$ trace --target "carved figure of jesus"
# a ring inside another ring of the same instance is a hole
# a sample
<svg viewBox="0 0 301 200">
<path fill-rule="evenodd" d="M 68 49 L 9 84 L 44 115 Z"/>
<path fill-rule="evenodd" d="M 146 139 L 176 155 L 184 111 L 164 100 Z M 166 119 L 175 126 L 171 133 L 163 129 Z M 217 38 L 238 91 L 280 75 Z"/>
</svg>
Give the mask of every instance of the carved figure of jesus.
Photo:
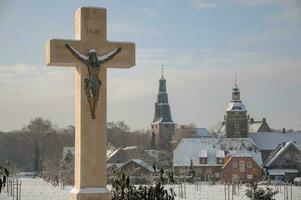
<svg viewBox="0 0 301 200">
<path fill-rule="evenodd" d="M 99 96 L 100 86 L 101 88 L 101 82 L 98 77 L 99 73 L 100 66 L 105 63 L 111 60 L 117 53 L 121 51 L 121 48 L 116 48 L 106 54 L 101 55 L 97 55 L 97 51 L 94 49 L 90 49 L 88 53 L 88 55 L 85 55 L 76 50 L 75 48 L 68 43 L 64 45 L 72 54 L 72 55 L 87 66 L 88 72 L 88 77 L 84 79 L 85 84 L 84 86 L 86 95 L 87 97 L 90 108 L 92 120 L 96 118 L 95 113 Z"/>
</svg>

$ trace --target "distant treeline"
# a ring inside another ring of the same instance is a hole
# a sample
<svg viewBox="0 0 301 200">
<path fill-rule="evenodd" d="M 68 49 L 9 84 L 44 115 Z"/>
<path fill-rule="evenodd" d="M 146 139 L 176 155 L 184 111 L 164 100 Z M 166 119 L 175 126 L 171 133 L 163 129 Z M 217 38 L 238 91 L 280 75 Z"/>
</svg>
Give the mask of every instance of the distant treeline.
<svg viewBox="0 0 301 200">
<path fill-rule="evenodd" d="M 62 152 L 64 147 L 74 146 L 74 126 L 70 126 L 63 128 L 59 128 L 49 120 L 38 117 L 30 121 L 29 124 L 18 130 L 6 132 L 0 132 L 0 162 L 10 161 L 11 165 L 10 167 L 15 168 L 19 171 L 48 172 L 53 171 L 51 172 L 59 171 L 60 163 L 62 156 Z M 134 145 L 146 148 L 150 148 L 150 136 L 149 131 L 130 131 L 130 127 L 123 122 L 108 122 L 108 142 L 117 147 L 131 146 Z"/>
</svg>

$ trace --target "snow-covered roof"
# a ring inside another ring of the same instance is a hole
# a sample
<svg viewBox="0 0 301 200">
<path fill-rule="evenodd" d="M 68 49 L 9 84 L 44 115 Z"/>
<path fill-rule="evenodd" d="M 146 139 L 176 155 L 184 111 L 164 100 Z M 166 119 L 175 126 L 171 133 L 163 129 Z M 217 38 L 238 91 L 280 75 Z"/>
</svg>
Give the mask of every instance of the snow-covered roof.
<svg viewBox="0 0 301 200">
<path fill-rule="evenodd" d="M 232 157 L 253 157 L 253 156 L 249 150 L 248 150 L 244 144 L 241 144 L 239 148 L 229 155 Z"/>
<path fill-rule="evenodd" d="M 278 175 L 283 175 L 283 176 L 287 173 L 298 173 L 298 170 L 296 169 L 270 169 L 268 171 L 270 176 L 271 175 L 273 176 Z"/>
<path fill-rule="evenodd" d="M 216 150 L 216 157 L 219 158 L 224 158 L 225 156 L 225 151 L 221 150 Z"/>
<path fill-rule="evenodd" d="M 272 152 L 270 157 L 268 159 L 266 164 L 264 165 L 268 167 L 278 158 L 291 146 L 293 146 L 295 148 L 301 153 L 301 151 L 300 147 L 299 147 L 293 142 L 288 142 L 283 145 L 279 145 L 279 148 L 276 148 L 274 152 Z"/>
<path fill-rule="evenodd" d="M 119 169 L 131 162 L 135 162 L 137 164 L 150 171 L 150 172 L 154 172 L 153 167 L 149 164 L 143 161 L 144 160 L 136 159 L 132 159 L 124 163 L 120 166 L 117 168 Z"/>
<path fill-rule="evenodd" d="M 107 160 L 108 160 L 114 156 L 120 149 L 107 149 L 106 156 Z"/>
<path fill-rule="evenodd" d="M 129 151 L 139 149 L 139 147 L 135 146 L 127 146 L 129 147 L 119 148 L 114 147 L 116 148 L 107 148 L 107 152 L 106 157 L 107 155 L 107 160 L 108 160 L 114 156 L 117 152 L 122 151 Z"/>
<path fill-rule="evenodd" d="M 253 123 L 249 123 L 249 132 L 255 132 L 253 133 L 257 132 L 258 132 L 258 131 L 262 125 L 263 123 L 263 121 L 254 121 Z"/>
<path fill-rule="evenodd" d="M 199 137 L 213 137 L 212 133 L 211 133 L 205 128 L 195 128 L 195 132 L 198 138 Z"/>
<path fill-rule="evenodd" d="M 265 118 L 263 118 L 260 120 L 254 120 L 254 118 L 250 118 L 248 122 L 249 128 L 249 132 L 267 132 L 271 131 L 271 130 Z"/>
<path fill-rule="evenodd" d="M 217 155 L 222 155 L 221 151 L 224 151 L 223 155 L 226 155 L 226 152 L 231 153 L 235 151 L 243 143 L 252 153 L 256 162 L 261 166 L 262 162 L 261 154 L 258 150 L 258 148 L 254 142 L 249 138 L 183 138 L 177 147 L 173 150 L 173 166 L 190 166 L 191 159 L 195 166 L 223 166 L 217 163 Z M 207 151 L 207 164 L 199 164 L 199 157 L 200 151 Z"/>
<path fill-rule="evenodd" d="M 107 168 L 111 168 L 109 167 L 116 166 L 114 167 L 118 168 L 124 164 L 122 163 L 107 163 Z"/>
<path fill-rule="evenodd" d="M 231 101 L 228 105 L 226 109 L 226 111 L 231 111 L 242 112 L 246 112 L 247 110 L 245 105 L 240 101 Z"/>
<path fill-rule="evenodd" d="M 208 156 L 207 150 L 201 150 L 199 154 L 199 157 L 205 158 L 209 157 Z"/>
<path fill-rule="evenodd" d="M 249 137 L 254 141 L 261 151 L 262 150 L 273 150 L 280 144 L 284 142 L 286 142 L 295 141 L 298 146 L 301 147 L 301 132 L 289 132 L 285 133 L 279 132 L 261 132 L 259 133 L 249 133 Z"/>
<path fill-rule="evenodd" d="M 130 146 L 122 148 L 124 150 L 128 150 L 137 149 L 139 147 L 135 146 Z"/>
</svg>

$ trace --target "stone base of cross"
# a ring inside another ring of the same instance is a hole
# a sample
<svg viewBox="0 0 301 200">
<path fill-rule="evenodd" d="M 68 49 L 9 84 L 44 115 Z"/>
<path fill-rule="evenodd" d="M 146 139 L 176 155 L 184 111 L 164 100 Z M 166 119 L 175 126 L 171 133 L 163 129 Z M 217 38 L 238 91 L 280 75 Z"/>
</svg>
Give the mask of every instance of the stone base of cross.
<svg viewBox="0 0 301 200">
<path fill-rule="evenodd" d="M 124 68 L 128 68 L 135 65 L 135 43 L 113 42 L 107 41 L 106 18 L 106 9 L 98 8 L 82 7 L 76 11 L 76 40 L 66 40 L 52 39 L 47 42 L 46 47 L 46 64 L 49 66 L 75 66 L 75 150 L 75 185 L 71 192 L 71 200 L 107 200 L 111 199 L 111 194 L 106 188 L 107 183 L 106 166 L 106 155 L 107 137 L 106 133 L 107 123 L 107 67 Z M 93 105 L 95 110 L 91 109 Z"/>
</svg>

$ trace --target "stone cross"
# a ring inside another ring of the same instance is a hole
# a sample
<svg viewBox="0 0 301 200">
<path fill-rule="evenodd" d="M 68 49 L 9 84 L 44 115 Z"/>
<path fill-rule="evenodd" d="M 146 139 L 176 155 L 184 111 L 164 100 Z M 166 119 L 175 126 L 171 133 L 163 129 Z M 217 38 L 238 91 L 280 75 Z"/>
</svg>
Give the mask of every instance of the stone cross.
<svg viewBox="0 0 301 200">
<path fill-rule="evenodd" d="M 106 133 L 107 123 L 107 67 L 122 68 L 129 68 L 135 65 L 135 43 L 113 42 L 107 41 L 106 18 L 106 9 L 100 8 L 82 7 L 76 11 L 76 39 L 72 40 L 50 39 L 46 45 L 46 65 L 51 66 L 75 66 L 75 160 L 75 184 L 71 194 L 71 200 L 104 200 L 111 199 L 111 194 L 106 188 L 107 181 L 106 168 L 106 151 L 107 137 Z M 71 46 L 79 53 L 86 56 L 92 50 L 97 53 L 106 55 L 117 49 L 119 50 L 106 62 L 101 64 L 97 69 L 98 79 L 101 83 L 98 98 L 98 105 L 95 111 L 95 116 L 91 118 L 91 111 L 90 102 L 88 102 L 85 79 L 89 76 L 89 71 L 87 65 L 79 60 L 70 50 Z"/>
</svg>

